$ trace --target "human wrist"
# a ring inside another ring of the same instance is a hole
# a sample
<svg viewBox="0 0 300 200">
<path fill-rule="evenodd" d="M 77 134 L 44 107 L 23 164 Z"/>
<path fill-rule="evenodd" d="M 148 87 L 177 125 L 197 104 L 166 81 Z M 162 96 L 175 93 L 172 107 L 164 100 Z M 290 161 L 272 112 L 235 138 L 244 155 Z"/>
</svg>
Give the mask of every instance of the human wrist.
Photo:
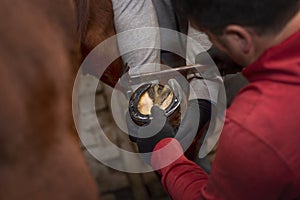
<svg viewBox="0 0 300 200">
<path fill-rule="evenodd" d="M 172 138 L 164 138 L 164 139 L 157 143 L 155 147 L 151 156 L 151 164 L 154 170 L 159 170 L 163 168 L 166 167 L 171 164 L 182 156 L 183 156 L 184 153 L 182 148 L 180 144 L 176 139 Z"/>
</svg>

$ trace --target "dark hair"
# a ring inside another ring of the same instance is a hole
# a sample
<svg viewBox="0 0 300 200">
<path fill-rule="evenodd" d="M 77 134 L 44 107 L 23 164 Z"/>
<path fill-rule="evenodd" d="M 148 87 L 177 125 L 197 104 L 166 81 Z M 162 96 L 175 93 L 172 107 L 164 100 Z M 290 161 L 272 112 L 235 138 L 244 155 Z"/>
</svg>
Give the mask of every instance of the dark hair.
<svg viewBox="0 0 300 200">
<path fill-rule="evenodd" d="M 194 23 L 216 34 L 221 34 L 224 29 L 227 25 L 232 24 L 253 27 L 258 33 L 275 32 L 279 31 L 287 22 L 290 19 L 296 14 L 299 9 L 299 0 L 172 0 L 178 12 L 185 15 Z"/>
</svg>

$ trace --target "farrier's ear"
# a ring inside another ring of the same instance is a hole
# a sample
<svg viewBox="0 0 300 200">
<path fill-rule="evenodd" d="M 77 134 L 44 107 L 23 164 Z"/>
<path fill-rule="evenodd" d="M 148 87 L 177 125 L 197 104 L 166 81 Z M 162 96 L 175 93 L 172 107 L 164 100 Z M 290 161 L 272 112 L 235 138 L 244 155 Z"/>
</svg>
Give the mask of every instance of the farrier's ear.
<svg viewBox="0 0 300 200">
<path fill-rule="evenodd" d="M 222 37 L 222 41 L 227 48 L 230 49 L 234 49 L 239 51 L 244 54 L 249 54 L 252 49 L 253 45 L 253 34 L 250 29 L 246 28 L 242 26 L 236 25 L 228 25 L 224 30 Z"/>
</svg>

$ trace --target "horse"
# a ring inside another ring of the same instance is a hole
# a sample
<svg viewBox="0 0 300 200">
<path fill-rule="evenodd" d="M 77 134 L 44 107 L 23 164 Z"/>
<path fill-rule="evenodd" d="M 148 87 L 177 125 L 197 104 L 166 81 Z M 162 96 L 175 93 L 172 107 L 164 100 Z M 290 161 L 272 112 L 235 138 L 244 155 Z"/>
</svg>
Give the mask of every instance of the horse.
<svg viewBox="0 0 300 200">
<path fill-rule="evenodd" d="M 0 4 L 1 37 L 0 54 L 0 86 L 2 93 L 0 100 L 0 122 L 1 126 L 0 143 L 0 199 L 44 199 L 86 199 L 93 200 L 98 198 L 97 187 L 88 169 L 75 132 L 71 109 L 71 100 L 73 82 L 80 63 L 80 55 L 78 39 L 76 32 L 77 16 L 76 5 L 73 0 L 44 1 L 38 0 L 15 1 L 11 0 L 2 0 Z"/>
</svg>

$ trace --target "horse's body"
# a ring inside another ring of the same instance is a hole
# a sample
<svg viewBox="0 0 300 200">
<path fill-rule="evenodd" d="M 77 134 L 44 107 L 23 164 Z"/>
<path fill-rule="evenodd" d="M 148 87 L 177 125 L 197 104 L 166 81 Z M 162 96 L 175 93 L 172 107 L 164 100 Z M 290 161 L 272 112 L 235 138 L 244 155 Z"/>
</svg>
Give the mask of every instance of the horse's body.
<svg viewBox="0 0 300 200">
<path fill-rule="evenodd" d="M 2 0 L 0 4 L 1 35 L 0 56 L 0 86 L 2 94 L 0 100 L 0 130 L 0 199 L 44 199 L 96 199 L 98 195 L 96 186 L 89 172 L 80 148 L 73 125 L 71 106 L 71 96 L 74 77 L 79 65 L 78 46 L 76 35 L 76 14 L 75 3 L 71 0 L 48 1 L 34 0 L 17 1 L 13 0 Z"/>
</svg>

